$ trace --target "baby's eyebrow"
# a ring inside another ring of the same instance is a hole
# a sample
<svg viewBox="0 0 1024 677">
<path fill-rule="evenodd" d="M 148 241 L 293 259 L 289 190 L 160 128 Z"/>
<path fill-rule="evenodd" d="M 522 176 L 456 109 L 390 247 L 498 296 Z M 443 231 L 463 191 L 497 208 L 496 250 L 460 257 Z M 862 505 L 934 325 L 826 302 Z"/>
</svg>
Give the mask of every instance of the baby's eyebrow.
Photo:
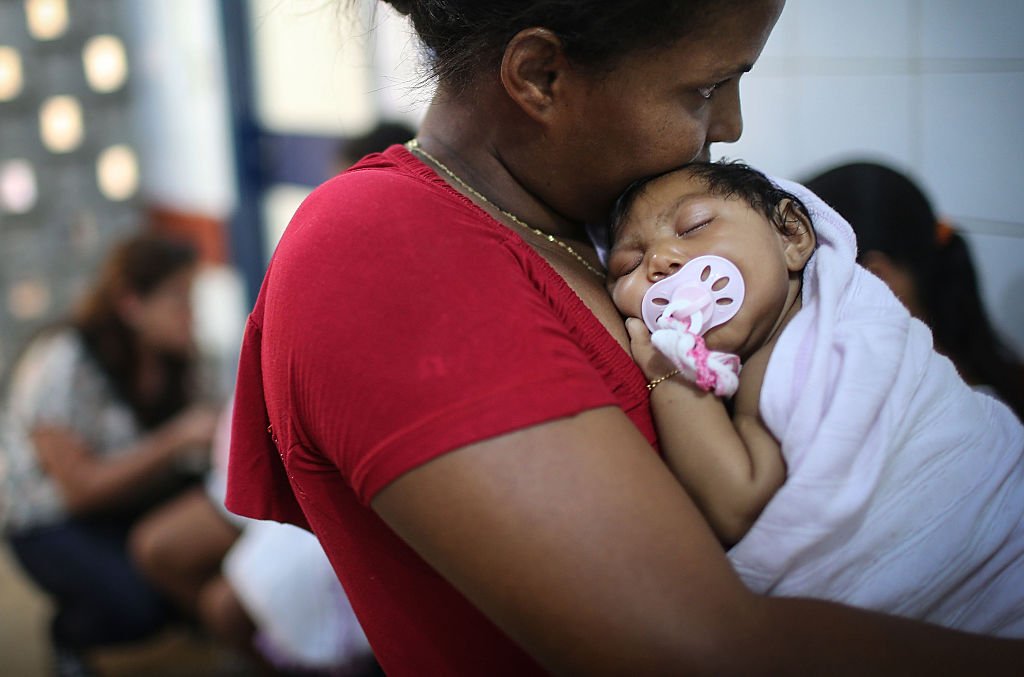
<svg viewBox="0 0 1024 677">
<path fill-rule="evenodd" d="M 659 212 L 656 218 L 660 220 L 669 219 L 673 218 L 679 210 L 683 208 L 687 203 L 707 197 L 702 193 L 697 194 L 687 193 L 679 196 L 674 200 L 664 209 Z"/>
<path fill-rule="evenodd" d="M 625 218 L 623 217 L 618 218 L 620 219 L 610 220 L 609 227 L 609 238 L 613 247 L 617 240 L 619 235 L 619 234 L 622 229 Z"/>
<path fill-rule="evenodd" d="M 617 250 L 625 248 L 638 246 L 638 239 L 636 233 L 631 233 L 620 236 L 618 231 L 622 230 L 621 226 L 615 231 L 613 231 L 612 245 L 608 254 Z"/>
</svg>

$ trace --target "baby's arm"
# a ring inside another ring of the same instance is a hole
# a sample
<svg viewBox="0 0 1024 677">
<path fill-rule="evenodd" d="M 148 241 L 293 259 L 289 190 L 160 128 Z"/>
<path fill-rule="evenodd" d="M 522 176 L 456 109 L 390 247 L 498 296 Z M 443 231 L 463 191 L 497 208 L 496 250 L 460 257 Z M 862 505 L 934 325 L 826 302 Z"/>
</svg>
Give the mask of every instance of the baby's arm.
<svg viewBox="0 0 1024 677">
<path fill-rule="evenodd" d="M 698 505 L 721 541 L 728 546 L 737 542 L 744 536 L 769 500 L 784 482 L 786 470 L 780 447 L 761 421 L 757 405 L 767 354 L 753 356 L 744 367 L 735 401 L 735 413 L 731 418 L 722 400 L 713 394 L 704 392 L 680 377 L 670 378 L 657 385 L 651 393 L 651 402 L 660 444 L 671 470 Z M 649 332 L 639 320 L 631 319 L 627 321 L 633 355 L 650 381 L 672 371 L 672 364 L 651 345 Z"/>
</svg>

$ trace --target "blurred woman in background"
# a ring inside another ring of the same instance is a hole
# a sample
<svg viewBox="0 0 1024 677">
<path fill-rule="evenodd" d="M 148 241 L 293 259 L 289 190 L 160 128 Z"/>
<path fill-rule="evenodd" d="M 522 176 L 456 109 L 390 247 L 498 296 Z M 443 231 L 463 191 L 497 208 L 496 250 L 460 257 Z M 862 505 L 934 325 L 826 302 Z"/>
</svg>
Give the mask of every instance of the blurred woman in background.
<svg viewBox="0 0 1024 677">
<path fill-rule="evenodd" d="M 889 167 L 869 162 L 856 162 L 832 168 L 806 181 L 806 186 L 835 208 L 854 228 L 858 241 L 858 261 L 884 281 L 915 316 L 930 326 L 937 350 L 951 359 L 965 381 L 1001 399 L 1011 407 L 1019 418 L 1024 418 L 1024 365 L 999 336 L 989 320 L 979 292 L 977 277 L 966 241 L 956 230 L 938 219 L 925 193 L 907 176 Z"/>
<path fill-rule="evenodd" d="M 191 245 L 152 235 L 137 235 L 115 246 L 71 319 L 45 331 L 31 341 L 13 367 L 6 391 L 0 519 L 17 559 L 33 581 L 51 597 L 56 609 L 51 628 L 59 673 L 83 674 L 82 652 L 94 647 L 139 639 L 157 631 L 168 617 L 169 605 L 141 577 L 127 555 L 126 538 L 135 520 L 195 481 L 195 459 L 202 461 L 215 428 L 216 410 L 194 403 L 195 351 L 192 338 L 191 290 L 198 257 Z"/>
</svg>

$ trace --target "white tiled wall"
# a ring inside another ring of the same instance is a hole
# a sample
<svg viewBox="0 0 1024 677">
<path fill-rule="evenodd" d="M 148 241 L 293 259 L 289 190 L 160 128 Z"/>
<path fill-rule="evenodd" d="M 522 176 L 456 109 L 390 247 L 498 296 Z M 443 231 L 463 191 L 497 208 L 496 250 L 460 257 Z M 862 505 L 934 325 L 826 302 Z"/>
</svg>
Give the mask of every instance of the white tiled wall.
<svg viewBox="0 0 1024 677">
<path fill-rule="evenodd" d="M 839 162 L 861 157 L 886 162 L 909 173 L 926 188 L 938 211 L 960 227 L 971 245 L 989 315 L 1019 352 L 1024 353 L 1024 105 L 1024 0 L 790 0 L 755 70 L 743 79 L 745 132 L 740 143 L 717 148 L 717 154 L 745 160 L 775 174 L 799 178 Z"/>
</svg>

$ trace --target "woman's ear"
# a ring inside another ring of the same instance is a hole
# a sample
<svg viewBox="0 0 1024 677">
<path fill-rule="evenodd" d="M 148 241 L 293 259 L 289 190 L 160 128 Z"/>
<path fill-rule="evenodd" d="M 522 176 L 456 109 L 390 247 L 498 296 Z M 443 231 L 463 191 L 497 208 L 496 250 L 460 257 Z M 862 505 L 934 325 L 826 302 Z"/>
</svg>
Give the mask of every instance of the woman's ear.
<svg viewBox="0 0 1024 677">
<path fill-rule="evenodd" d="M 509 96 L 531 118 L 543 122 L 558 111 L 556 104 L 565 85 L 570 68 L 560 38 L 547 28 L 532 27 L 519 31 L 506 45 L 500 69 L 501 82 Z"/>
<path fill-rule="evenodd" d="M 784 199 L 778 206 L 779 217 L 782 221 L 781 236 L 784 241 L 784 251 L 789 272 L 797 272 L 802 271 L 813 252 L 816 245 L 816 236 L 810 218 L 798 204 L 789 199 Z"/>
</svg>

